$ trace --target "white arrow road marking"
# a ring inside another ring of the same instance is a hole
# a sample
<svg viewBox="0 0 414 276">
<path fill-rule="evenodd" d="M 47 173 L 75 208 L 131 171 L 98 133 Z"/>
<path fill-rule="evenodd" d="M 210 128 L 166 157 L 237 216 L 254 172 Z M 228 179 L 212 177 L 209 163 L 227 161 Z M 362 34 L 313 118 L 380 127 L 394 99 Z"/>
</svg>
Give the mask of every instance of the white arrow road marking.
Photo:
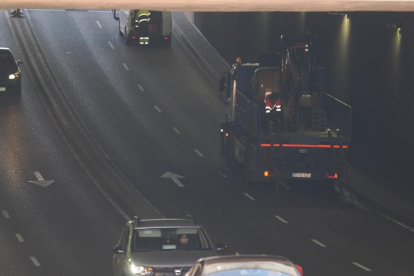
<svg viewBox="0 0 414 276">
<path fill-rule="evenodd" d="M 182 134 L 181 133 L 176 127 L 173 127 L 174 131 L 178 134 Z"/>
<path fill-rule="evenodd" d="M 312 239 L 310 240 L 322 247 L 328 247 L 315 239 Z"/>
<path fill-rule="evenodd" d="M 30 258 L 34 264 L 35 266 L 40 267 L 41 266 L 37 259 L 34 257 L 30 257 Z"/>
<path fill-rule="evenodd" d="M 23 240 L 22 236 L 18 233 L 16 234 L 15 234 L 19 242 L 21 242 L 21 243 L 25 241 Z"/>
<path fill-rule="evenodd" d="M 356 266 L 357 266 L 362 269 L 366 271 L 372 271 L 372 270 L 358 263 L 354 262 L 351 263 L 354 264 Z"/>
<path fill-rule="evenodd" d="M 109 46 L 114 50 L 115 50 L 115 48 L 111 41 L 108 41 Z"/>
<path fill-rule="evenodd" d="M 144 92 L 145 91 L 143 87 L 139 84 L 137 84 L 137 85 L 142 92 Z"/>
<path fill-rule="evenodd" d="M 7 211 L 6 210 L 2 210 L 2 212 L 3 216 L 7 219 L 10 218 L 10 217 Z"/>
<path fill-rule="evenodd" d="M 244 193 L 245 196 L 249 198 L 249 199 L 254 201 L 255 200 L 252 196 L 247 193 Z"/>
<path fill-rule="evenodd" d="M 43 187 L 46 187 L 54 182 L 56 180 L 44 180 L 44 179 L 40 173 L 41 172 L 35 171 L 34 172 L 35 175 L 38 180 L 39 181 L 29 181 L 29 182 L 39 185 Z"/>
<path fill-rule="evenodd" d="M 160 108 L 156 105 L 154 105 L 154 107 L 157 111 L 161 113 L 162 112 Z"/>
<path fill-rule="evenodd" d="M 174 182 L 175 183 L 180 187 L 186 187 L 177 179 L 180 178 L 186 178 L 183 176 L 181 176 L 167 171 L 166 173 L 161 176 L 161 178 L 171 178 Z"/>
<path fill-rule="evenodd" d="M 203 155 L 198 149 L 194 149 L 195 152 L 201 157 L 203 157 Z"/>
<path fill-rule="evenodd" d="M 100 29 L 102 29 L 102 26 L 99 21 L 96 21 L 97 24 Z"/>
<path fill-rule="evenodd" d="M 279 216 L 276 215 L 275 217 L 282 222 L 286 224 L 288 224 L 288 222 Z"/>
<path fill-rule="evenodd" d="M 224 178 L 227 178 L 227 176 L 221 172 L 219 170 L 218 173 L 219 174 Z"/>
</svg>

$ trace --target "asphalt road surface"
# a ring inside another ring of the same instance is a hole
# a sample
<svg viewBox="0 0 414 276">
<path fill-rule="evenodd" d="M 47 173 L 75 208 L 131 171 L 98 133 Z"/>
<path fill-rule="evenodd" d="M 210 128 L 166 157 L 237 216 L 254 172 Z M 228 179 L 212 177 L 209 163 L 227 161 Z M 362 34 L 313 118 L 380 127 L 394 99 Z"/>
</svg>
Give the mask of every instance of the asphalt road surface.
<svg viewBox="0 0 414 276">
<path fill-rule="evenodd" d="M 292 187 L 290 203 L 276 203 L 275 190 L 270 184 L 244 188 L 239 177 L 225 172 L 225 178 L 221 173 L 219 146 L 220 139 L 219 124 L 225 115 L 225 108 L 218 97 L 217 84 L 208 78 L 195 58 L 174 31 L 172 47 L 151 47 L 127 46 L 118 32 L 118 22 L 113 19 L 111 12 L 59 11 L 30 10 L 29 13 L 46 56 L 73 104 L 93 135 L 108 155 L 133 185 L 166 217 L 181 217 L 190 213 L 202 222 L 215 243 L 228 244 L 228 253 L 258 253 L 282 255 L 303 266 L 306 275 L 412 275 L 414 270 L 414 246 L 413 233 L 389 221 L 341 204 L 332 187 L 322 185 L 297 183 Z M 24 77 L 22 96 L 0 95 L 0 209 L 8 212 L 0 214 L 0 275 L 111 275 L 110 257 L 125 219 L 100 192 L 75 160 L 53 124 L 22 66 Z M 2 46 L 9 47 L 19 55 L 3 12 L 0 15 L 0 34 Z M 44 179 L 56 181 L 45 188 L 27 181 L 36 180 L 35 171 L 40 172 Z M 160 177 L 168 171 L 184 177 L 179 179 L 183 188 L 170 179 Z"/>
</svg>

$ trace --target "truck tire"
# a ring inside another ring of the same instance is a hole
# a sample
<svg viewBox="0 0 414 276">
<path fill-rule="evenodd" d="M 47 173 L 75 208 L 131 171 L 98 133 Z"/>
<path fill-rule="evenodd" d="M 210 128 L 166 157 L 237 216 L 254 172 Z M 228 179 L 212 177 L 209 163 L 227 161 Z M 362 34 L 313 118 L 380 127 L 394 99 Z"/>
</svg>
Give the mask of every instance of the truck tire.
<svg viewBox="0 0 414 276">
<path fill-rule="evenodd" d="M 245 186 L 246 187 L 251 185 L 252 183 L 251 178 L 251 174 L 252 170 L 250 168 L 250 153 L 249 148 L 246 148 L 245 153 L 244 165 L 243 172 L 243 186 Z"/>
<path fill-rule="evenodd" d="M 129 34 L 127 32 L 125 27 L 125 35 L 124 33 L 125 37 L 125 43 L 126 45 L 130 45 L 131 43 L 131 39 L 129 38 Z"/>
<path fill-rule="evenodd" d="M 164 45 L 169 46 L 171 46 L 172 42 L 172 35 L 170 35 L 169 37 L 168 35 L 168 40 L 164 40 Z"/>
<path fill-rule="evenodd" d="M 234 147 L 231 142 L 231 139 L 229 139 L 225 146 L 224 155 L 225 162 L 228 169 L 234 172 L 239 170 L 241 169 L 241 165 L 240 164 L 235 158 Z"/>
</svg>

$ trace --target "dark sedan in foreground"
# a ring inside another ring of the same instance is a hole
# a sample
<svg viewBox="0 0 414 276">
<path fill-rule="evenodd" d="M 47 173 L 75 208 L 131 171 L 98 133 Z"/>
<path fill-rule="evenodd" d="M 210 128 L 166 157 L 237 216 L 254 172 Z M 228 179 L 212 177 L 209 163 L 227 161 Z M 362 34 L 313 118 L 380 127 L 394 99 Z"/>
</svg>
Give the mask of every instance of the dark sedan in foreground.
<svg viewBox="0 0 414 276">
<path fill-rule="evenodd" d="M 19 65 L 23 62 L 15 59 L 10 49 L 8 48 L 4 48 L 0 47 L 0 93 L 6 92 L 10 91 L 19 94 L 21 93 L 21 73 Z"/>
</svg>

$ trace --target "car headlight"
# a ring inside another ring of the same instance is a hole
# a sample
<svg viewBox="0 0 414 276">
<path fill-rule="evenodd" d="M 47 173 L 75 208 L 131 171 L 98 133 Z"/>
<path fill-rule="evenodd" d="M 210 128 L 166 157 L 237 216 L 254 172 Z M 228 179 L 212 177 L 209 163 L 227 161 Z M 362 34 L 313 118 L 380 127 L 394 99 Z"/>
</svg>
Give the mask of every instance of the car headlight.
<svg viewBox="0 0 414 276">
<path fill-rule="evenodd" d="M 16 74 L 10 74 L 9 77 L 10 80 L 12 80 L 16 78 Z"/>
<path fill-rule="evenodd" d="M 131 264 L 131 269 L 132 273 L 138 275 L 149 276 L 153 275 L 153 269 L 152 267 L 138 266 L 134 264 Z"/>
</svg>

